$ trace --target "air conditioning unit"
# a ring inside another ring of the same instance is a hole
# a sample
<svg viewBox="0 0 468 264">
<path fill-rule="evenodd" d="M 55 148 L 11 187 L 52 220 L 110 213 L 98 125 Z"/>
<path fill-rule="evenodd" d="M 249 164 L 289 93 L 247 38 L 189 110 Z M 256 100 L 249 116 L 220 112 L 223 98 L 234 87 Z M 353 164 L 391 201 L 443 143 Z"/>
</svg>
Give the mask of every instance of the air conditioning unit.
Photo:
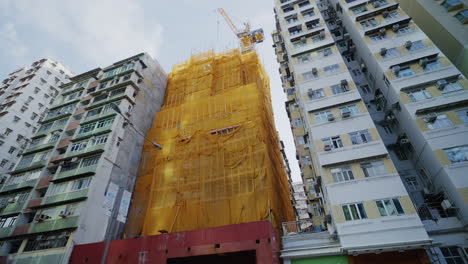
<svg viewBox="0 0 468 264">
<path fill-rule="evenodd" d="M 382 14 L 384 18 L 388 17 L 389 13 L 389 11 L 384 11 Z"/>
<path fill-rule="evenodd" d="M 367 70 L 367 68 L 365 64 L 363 63 L 361 63 L 361 70 L 362 72 L 366 72 Z"/>
<path fill-rule="evenodd" d="M 313 74 L 317 74 L 318 72 L 317 68 L 313 67 L 315 68 L 312 68 L 312 72 Z"/>
<path fill-rule="evenodd" d="M 343 86 L 347 86 L 348 83 L 346 79 L 344 79 L 340 81 L 340 85 Z"/>
<path fill-rule="evenodd" d="M 306 39 L 305 35 L 304 37 L 303 35 L 300 39 L 301 41 L 305 41 Z"/>
<path fill-rule="evenodd" d="M 393 69 L 392 70 L 394 74 L 398 74 L 401 68 L 400 66 L 395 66 L 391 68 Z"/>
<path fill-rule="evenodd" d="M 42 221 L 46 220 L 52 217 L 49 216 L 44 214 L 37 214 L 34 219 L 39 222 Z"/>
<path fill-rule="evenodd" d="M 357 46 L 353 45 L 349 47 L 349 51 L 351 52 L 355 52 L 356 48 L 356 47 Z"/>
<path fill-rule="evenodd" d="M 343 36 L 344 39 L 349 39 L 350 38 L 350 34 L 349 33 L 345 33 Z"/>
<path fill-rule="evenodd" d="M 379 35 L 382 36 L 384 36 L 386 32 L 386 29 L 385 28 L 381 28 L 379 31 Z"/>
<path fill-rule="evenodd" d="M 436 86 L 439 90 L 443 90 L 443 88 L 447 85 L 447 81 L 445 80 L 440 80 L 436 82 Z"/>
<path fill-rule="evenodd" d="M 10 198 L 6 201 L 9 203 L 13 203 L 17 202 L 17 198 L 15 197 L 11 198 Z"/>
<path fill-rule="evenodd" d="M 327 117 L 328 121 L 332 121 L 336 119 L 335 118 L 333 114 L 328 114 Z"/>
<path fill-rule="evenodd" d="M 401 145 L 405 144 L 409 144 L 410 142 L 408 138 L 402 138 L 401 140 L 400 138 L 400 143 Z"/>
<path fill-rule="evenodd" d="M 445 210 L 452 209 L 453 207 L 453 206 L 449 200 L 443 200 L 441 203 L 441 207 Z"/>
<path fill-rule="evenodd" d="M 410 49 L 412 45 L 412 42 L 410 41 L 406 41 L 404 45 L 406 49 Z"/>
<path fill-rule="evenodd" d="M 395 32 L 396 32 L 400 29 L 400 25 L 398 24 L 396 24 L 392 26 L 392 30 Z"/>
<path fill-rule="evenodd" d="M 347 110 L 345 112 L 344 110 L 341 114 L 342 118 L 349 118 L 351 116 L 351 112 Z"/>
<path fill-rule="evenodd" d="M 330 214 L 326 214 L 328 215 L 325 215 L 324 220 L 325 222 L 331 224 L 332 222 L 332 218 Z"/>
<path fill-rule="evenodd" d="M 323 55 L 324 56 L 328 56 L 330 54 L 328 52 L 324 52 Z"/>
<path fill-rule="evenodd" d="M 144 80 L 143 77 L 139 77 L 141 78 L 138 78 L 137 83 L 140 83 Z"/>
<path fill-rule="evenodd" d="M 307 91 L 309 97 L 312 97 L 313 93 L 313 90 L 312 89 L 308 89 L 308 93 Z"/>
<path fill-rule="evenodd" d="M 332 148 L 330 144 L 325 144 L 324 147 L 324 151 L 331 151 L 332 149 Z"/>
<path fill-rule="evenodd" d="M 386 55 L 387 51 L 387 48 L 381 48 L 380 51 L 380 55 L 382 56 Z"/>
<path fill-rule="evenodd" d="M 73 157 L 70 162 L 74 162 L 78 161 L 78 157 Z"/>
<path fill-rule="evenodd" d="M 428 58 L 424 58 L 419 60 L 419 65 L 424 68 L 426 68 L 424 67 L 428 64 L 429 60 Z"/>
<path fill-rule="evenodd" d="M 324 38 L 325 36 L 325 31 L 321 31 L 319 34 L 320 38 Z"/>
<path fill-rule="evenodd" d="M 437 113 L 430 113 L 426 116 L 425 120 L 426 122 L 430 122 L 431 123 L 436 121 L 437 117 Z"/>
</svg>

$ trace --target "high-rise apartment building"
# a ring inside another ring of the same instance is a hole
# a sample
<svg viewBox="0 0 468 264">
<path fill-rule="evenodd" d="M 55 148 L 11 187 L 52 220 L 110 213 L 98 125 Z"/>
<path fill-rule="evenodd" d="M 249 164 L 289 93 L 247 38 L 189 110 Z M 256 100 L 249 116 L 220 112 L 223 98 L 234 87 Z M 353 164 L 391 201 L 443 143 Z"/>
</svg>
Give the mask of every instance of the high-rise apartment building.
<svg viewBox="0 0 468 264">
<path fill-rule="evenodd" d="M 468 76 L 468 0 L 417 0 L 411 1 L 397 0 L 401 7 L 428 36 L 434 43 L 451 61 L 465 76 Z"/>
<path fill-rule="evenodd" d="M 59 86 L 68 81 L 69 77 L 73 75 L 70 71 L 61 64 L 50 59 L 43 59 L 33 63 L 29 66 L 21 68 L 11 73 L 4 79 L 0 85 L 0 123 L 2 124 L 0 128 L 0 173 L 1 181 L 5 181 L 5 174 L 14 167 L 17 160 L 21 155 L 25 148 L 30 137 L 36 132 L 38 123 L 43 117 L 47 109 L 54 101 L 59 92 Z"/>
<path fill-rule="evenodd" d="M 286 263 L 301 263 L 307 259 L 313 263 L 327 260 L 331 263 L 401 263 L 408 261 L 423 263 L 430 260 L 434 263 L 464 263 L 466 256 L 467 191 L 468 155 L 467 113 L 468 109 L 468 81 L 394 0 L 363 1 L 359 0 L 299 1 L 275 1 L 277 28 L 273 35 L 285 92 L 289 98 L 286 104 L 297 147 L 297 155 L 311 204 L 318 204 L 321 209 L 313 213 L 314 224 L 328 231 L 318 233 L 316 228 L 288 232 L 290 224 L 284 226 L 287 235 L 283 237 L 283 257 Z"/>
<path fill-rule="evenodd" d="M 60 86 L 60 94 L 48 111 L 16 166 L 9 173 L 9 177 L 0 189 L 0 223 L 1 255 L 15 263 L 68 263 L 68 258 L 74 245 L 118 238 L 122 233 L 130 199 L 138 169 L 145 134 L 151 127 L 155 114 L 160 108 L 163 100 L 167 77 L 160 65 L 147 54 L 142 53 L 115 63 L 103 69 L 97 68 L 73 77 L 66 83 Z"/>
</svg>

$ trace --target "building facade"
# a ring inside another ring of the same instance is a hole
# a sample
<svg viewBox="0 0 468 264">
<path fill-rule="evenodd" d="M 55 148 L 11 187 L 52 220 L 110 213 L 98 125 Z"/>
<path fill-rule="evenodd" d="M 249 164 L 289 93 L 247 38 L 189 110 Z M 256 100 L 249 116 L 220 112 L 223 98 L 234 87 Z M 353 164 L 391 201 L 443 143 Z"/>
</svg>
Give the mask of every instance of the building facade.
<svg viewBox="0 0 468 264">
<path fill-rule="evenodd" d="M 102 241 L 119 238 L 122 234 L 131 195 L 134 185 L 146 131 L 150 129 L 155 114 L 161 106 L 166 86 L 166 75 L 160 65 L 147 54 L 142 53 L 115 63 L 103 69 L 97 68 L 71 78 L 70 81 L 60 86 L 60 94 L 48 111 L 24 152 L 21 159 L 9 173 L 9 177 L 0 190 L 0 223 L 1 255 L 14 263 L 68 263 L 68 258 L 74 245 Z M 118 107 L 121 112 L 120 116 L 111 105 Z"/>
<path fill-rule="evenodd" d="M 297 154 L 310 202 L 320 205 L 320 211 L 313 213 L 314 225 L 325 225 L 327 232 L 308 229 L 302 233 L 283 237 L 283 257 L 286 263 L 303 263 L 314 263 L 329 258 L 332 263 L 345 263 L 352 258 L 355 263 L 373 263 L 377 261 L 392 263 L 429 260 L 435 263 L 455 263 L 451 260 L 465 261 L 467 196 L 466 189 L 468 182 L 462 176 L 468 173 L 467 131 L 468 82 L 460 72 L 402 9 L 397 2 L 390 0 L 365 1 L 355 0 L 307 1 L 275 1 L 277 28 L 273 35 L 284 88 L 288 98 L 286 105 L 297 147 Z"/>
<path fill-rule="evenodd" d="M 468 0 L 455 0 L 441 1 L 421 0 L 411 1 L 397 0 L 401 7 L 429 37 L 435 44 L 465 76 L 468 76 Z"/>
<path fill-rule="evenodd" d="M 5 180 L 4 174 L 13 169 L 17 160 L 21 155 L 27 145 L 29 138 L 33 136 L 37 129 L 38 123 L 44 118 L 44 114 L 51 104 L 52 104 L 59 93 L 59 86 L 69 81 L 69 79 L 73 74 L 61 64 L 50 59 L 43 59 L 33 63 L 29 66 L 23 67 L 11 73 L 4 79 L 0 85 L 0 122 L 2 126 L 0 129 L 0 176 Z"/>
</svg>

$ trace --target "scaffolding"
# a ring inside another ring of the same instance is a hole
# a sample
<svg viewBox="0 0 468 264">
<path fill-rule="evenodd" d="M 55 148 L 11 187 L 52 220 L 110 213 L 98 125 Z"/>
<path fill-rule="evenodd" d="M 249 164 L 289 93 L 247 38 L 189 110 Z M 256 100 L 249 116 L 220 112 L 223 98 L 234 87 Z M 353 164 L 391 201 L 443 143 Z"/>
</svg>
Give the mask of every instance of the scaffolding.
<svg viewBox="0 0 468 264">
<path fill-rule="evenodd" d="M 216 54 L 212 51 L 194 55 L 188 61 L 174 66 L 172 72 L 169 76 L 163 107 L 157 114 L 154 124 L 147 137 L 161 144 L 164 149 L 160 151 L 145 143 L 126 230 L 126 237 L 154 235 L 166 232 L 177 232 L 264 220 L 269 220 L 280 233 L 282 222 L 294 220 L 287 177 L 280 152 L 278 135 L 275 129 L 270 95 L 269 80 L 254 50 L 243 55 L 236 49 Z"/>
</svg>

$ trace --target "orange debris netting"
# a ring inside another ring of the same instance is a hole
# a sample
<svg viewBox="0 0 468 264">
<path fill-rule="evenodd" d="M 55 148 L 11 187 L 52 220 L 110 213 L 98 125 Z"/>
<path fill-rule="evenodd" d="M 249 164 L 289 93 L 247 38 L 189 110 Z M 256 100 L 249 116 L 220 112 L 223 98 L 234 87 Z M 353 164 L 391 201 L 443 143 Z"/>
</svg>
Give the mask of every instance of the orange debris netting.
<svg viewBox="0 0 468 264">
<path fill-rule="evenodd" d="M 177 232 L 264 220 L 269 220 L 278 231 L 282 222 L 295 220 L 291 204 L 288 182 L 279 147 L 279 140 L 274 124 L 268 77 L 261 64 L 255 51 L 242 54 L 236 49 L 216 54 L 212 51 L 191 56 L 190 60 L 174 66 L 169 76 L 163 107 L 157 114 L 152 129 L 148 132 L 147 137 L 162 146 L 163 150 L 156 150 L 150 143 L 145 143 L 125 234 L 128 237 L 154 235 L 163 232 Z"/>
</svg>

